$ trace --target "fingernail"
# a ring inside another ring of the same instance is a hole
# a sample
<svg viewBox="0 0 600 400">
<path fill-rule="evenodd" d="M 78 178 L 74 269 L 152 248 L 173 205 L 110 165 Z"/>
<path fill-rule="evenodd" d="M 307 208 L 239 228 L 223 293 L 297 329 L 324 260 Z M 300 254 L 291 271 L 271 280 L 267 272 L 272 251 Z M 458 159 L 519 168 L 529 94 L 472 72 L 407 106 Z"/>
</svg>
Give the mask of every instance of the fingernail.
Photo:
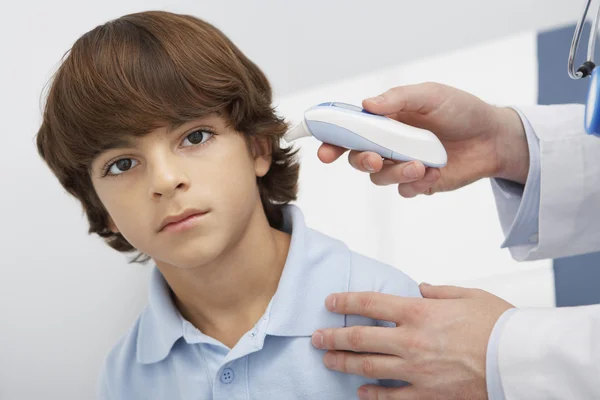
<svg viewBox="0 0 600 400">
<path fill-rule="evenodd" d="M 318 331 L 314 333 L 312 337 L 312 343 L 314 347 L 321 349 L 324 347 L 324 343 L 323 334 L 319 331 Z"/>
<path fill-rule="evenodd" d="M 374 170 L 374 169 L 368 158 L 366 158 L 363 163 L 364 167 L 370 172 L 373 172 Z"/>
<path fill-rule="evenodd" d="M 358 391 L 358 396 L 360 400 L 368 400 L 369 398 L 369 392 L 367 388 L 361 387 Z"/>
<path fill-rule="evenodd" d="M 404 176 L 405 176 L 411 179 L 415 179 L 418 177 L 418 173 L 416 168 L 414 164 L 410 164 L 406 166 L 403 171 Z"/>
<path fill-rule="evenodd" d="M 331 369 L 335 368 L 336 360 L 336 358 L 334 354 L 330 353 L 326 353 L 326 354 L 324 357 L 324 363 L 327 368 Z"/>
<path fill-rule="evenodd" d="M 386 99 L 382 96 L 376 96 L 378 97 L 373 97 L 366 100 L 376 104 L 380 104 L 384 102 L 385 100 Z"/>
<path fill-rule="evenodd" d="M 331 295 L 326 298 L 326 306 L 328 310 L 333 311 L 335 310 L 336 304 L 336 299 L 334 295 Z"/>
</svg>

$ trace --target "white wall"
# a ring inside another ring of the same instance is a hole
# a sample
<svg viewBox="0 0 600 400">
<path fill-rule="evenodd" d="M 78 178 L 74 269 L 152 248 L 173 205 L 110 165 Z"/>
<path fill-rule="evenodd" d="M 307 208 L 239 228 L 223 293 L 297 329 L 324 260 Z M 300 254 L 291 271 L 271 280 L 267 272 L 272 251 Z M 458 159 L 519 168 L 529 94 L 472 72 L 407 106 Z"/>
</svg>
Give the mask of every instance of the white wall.
<svg viewBox="0 0 600 400">
<path fill-rule="evenodd" d="M 77 203 L 65 194 L 35 152 L 33 137 L 40 119 L 39 94 L 58 58 L 75 38 L 90 27 L 90 21 L 116 16 L 99 7 L 94 15 L 78 2 L 86 17 L 70 19 L 70 25 L 54 26 L 41 9 L 36 21 L 53 40 L 32 35 L 25 41 L 2 40 L 3 55 L 11 54 L 11 63 L 2 62 L 2 133 L 0 137 L 0 178 L 3 186 L 0 207 L 2 211 L 0 302 L 0 399 L 91 399 L 97 375 L 103 356 L 130 325 L 146 301 L 147 267 L 126 264 L 124 257 L 108 248 L 98 238 L 85 235 L 88 227 Z M 368 177 L 352 170 L 342 161 L 326 167 L 316 160 L 317 142 L 304 138 L 300 204 L 311 226 L 344 240 L 355 250 L 397 266 L 417 279 L 433 283 L 456 282 L 487 288 L 521 305 L 552 304 L 551 275 L 548 262 L 515 265 L 507 252 L 498 249 L 502 239 L 488 182 L 480 182 L 459 192 L 409 200 L 400 199 L 393 187 L 379 188 L 371 185 Z M 360 104 L 361 99 L 398 84 L 432 80 L 459 86 L 495 103 L 533 104 L 536 96 L 535 34 L 526 33 L 478 47 L 372 73 L 279 98 L 279 110 L 294 120 L 306 106 L 332 99 Z M 353 234 L 347 227 L 350 222 L 356 229 Z"/>
<path fill-rule="evenodd" d="M 508 251 L 499 249 L 503 238 L 496 212 L 489 181 L 483 180 L 459 191 L 409 199 L 400 198 L 395 187 L 374 187 L 367 176 L 349 168 L 345 158 L 329 166 L 322 165 L 316 157 L 317 141 L 310 138 L 297 142 L 302 148 L 302 165 L 299 203 L 305 211 L 310 225 L 346 242 L 355 250 L 396 266 L 418 280 L 433 283 L 458 283 L 468 286 L 478 286 L 503 295 L 517 304 L 554 304 L 551 261 L 520 263 L 513 261 Z M 500 105 L 527 105 L 536 103 L 537 89 L 536 34 L 524 33 L 501 40 L 405 65 L 378 71 L 367 76 L 326 85 L 280 99 L 279 111 L 295 122 L 306 106 L 329 100 L 343 101 L 359 104 L 364 97 L 369 97 L 396 85 L 426 81 L 438 81 L 469 91 L 489 102 Z M 529 276 L 536 282 L 534 294 L 506 290 L 502 283 L 512 278 L 527 282 Z M 546 278 L 540 283 L 540 269 Z"/>
</svg>

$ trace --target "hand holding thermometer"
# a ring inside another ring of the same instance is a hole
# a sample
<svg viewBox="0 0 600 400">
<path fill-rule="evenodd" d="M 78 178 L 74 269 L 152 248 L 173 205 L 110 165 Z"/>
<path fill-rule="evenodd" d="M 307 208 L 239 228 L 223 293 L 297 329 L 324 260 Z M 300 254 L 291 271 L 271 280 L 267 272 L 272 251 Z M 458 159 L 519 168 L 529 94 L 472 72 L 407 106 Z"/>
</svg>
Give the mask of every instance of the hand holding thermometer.
<svg viewBox="0 0 600 400">
<path fill-rule="evenodd" d="M 304 119 L 284 135 L 284 139 L 288 142 L 304 137 L 313 136 L 322 142 L 357 151 L 372 151 L 384 158 L 399 161 L 420 161 L 427 167 L 441 168 L 447 164 L 447 154 L 441 142 L 432 132 L 407 125 L 386 117 L 370 113 L 359 107 L 348 104 L 336 102 L 325 102 L 305 110 Z"/>
</svg>

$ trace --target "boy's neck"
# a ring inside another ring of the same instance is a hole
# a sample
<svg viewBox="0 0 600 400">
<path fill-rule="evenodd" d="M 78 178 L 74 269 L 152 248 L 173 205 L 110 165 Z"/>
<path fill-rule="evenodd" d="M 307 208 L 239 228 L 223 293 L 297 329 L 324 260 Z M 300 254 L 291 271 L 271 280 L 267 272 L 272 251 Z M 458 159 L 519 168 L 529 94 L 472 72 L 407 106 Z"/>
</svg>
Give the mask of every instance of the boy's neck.
<svg viewBox="0 0 600 400">
<path fill-rule="evenodd" d="M 252 328 L 264 313 L 278 286 L 290 245 L 290 235 L 270 227 L 261 206 L 260 212 L 256 212 L 240 240 L 230 249 L 211 264 L 191 269 L 183 269 L 159 263 L 157 265 L 173 292 L 175 304 L 185 319 L 205 334 L 218 340 L 230 348 L 234 347 L 240 337 Z"/>
</svg>

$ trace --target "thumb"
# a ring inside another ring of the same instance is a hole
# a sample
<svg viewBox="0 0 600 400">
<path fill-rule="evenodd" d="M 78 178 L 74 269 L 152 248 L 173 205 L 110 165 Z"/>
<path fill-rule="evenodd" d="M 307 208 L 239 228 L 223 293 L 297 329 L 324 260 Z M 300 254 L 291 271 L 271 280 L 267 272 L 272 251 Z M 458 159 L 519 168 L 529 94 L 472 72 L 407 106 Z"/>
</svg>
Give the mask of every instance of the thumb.
<svg viewBox="0 0 600 400">
<path fill-rule="evenodd" d="M 470 290 L 465 288 L 454 286 L 434 286 L 424 283 L 423 282 L 420 286 L 421 293 L 424 298 L 435 299 L 453 299 L 466 298 L 471 297 L 470 294 L 471 294 Z"/>
<path fill-rule="evenodd" d="M 409 85 L 396 87 L 389 90 L 376 97 L 363 100 L 363 107 L 373 113 L 383 115 L 388 115 L 400 112 L 417 112 L 422 114 L 426 114 L 438 108 L 444 101 L 448 95 L 446 86 L 436 83 L 420 83 L 422 84 Z"/>
</svg>

